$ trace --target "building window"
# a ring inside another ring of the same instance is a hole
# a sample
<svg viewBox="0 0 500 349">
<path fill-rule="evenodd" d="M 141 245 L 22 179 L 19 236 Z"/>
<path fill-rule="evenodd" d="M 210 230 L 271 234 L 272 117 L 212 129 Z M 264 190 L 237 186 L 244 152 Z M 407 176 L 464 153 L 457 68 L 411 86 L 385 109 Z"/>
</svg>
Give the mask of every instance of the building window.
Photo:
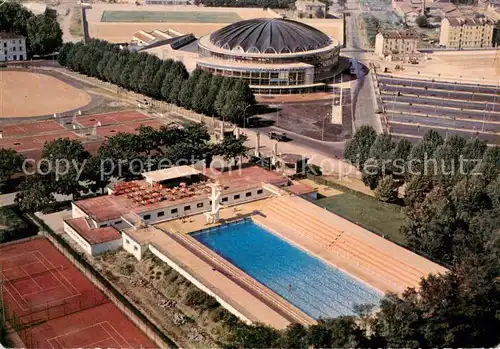
<svg viewBox="0 0 500 349">
<path fill-rule="evenodd" d="M 146 220 L 149 220 L 151 217 L 151 215 L 149 214 L 145 215 L 142 217 Z"/>
<path fill-rule="evenodd" d="M 164 213 L 166 212 L 162 211 L 157 213 L 157 217 L 162 217 L 166 214 Z"/>
<path fill-rule="evenodd" d="M 223 202 L 227 202 L 228 201 L 228 197 L 223 197 L 221 201 Z"/>
<path fill-rule="evenodd" d="M 244 195 L 247 197 L 253 196 L 252 195 L 252 193 L 250 192 L 248 192 Z"/>
<path fill-rule="evenodd" d="M 184 211 L 188 211 L 191 210 L 191 206 L 189 205 L 185 206 L 184 207 Z"/>
<path fill-rule="evenodd" d="M 99 227 L 102 228 L 107 226 L 107 224 L 100 224 Z"/>
<path fill-rule="evenodd" d="M 263 189 L 259 189 L 258 191 L 257 189 L 257 195 L 259 195 L 263 194 Z"/>
<path fill-rule="evenodd" d="M 138 251 L 138 247 L 136 246 L 134 246 L 134 251 Z"/>
<path fill-rule="evenodd" d="M 171 210 L 171 214 L 175 214 L 179 211 L 177 210 L 179 209 L 175 208 Z"/>
<path fill-rule="evenodd" d="M 203 203 L 198 203 L 197 206 L 197 208 L 202 208 L 203 207 Z"/>
<path fill-rule="evenodd" d="M 126 240 L 126 244 L 130 244 L 130 240 L 126 239 L 125 242 Z"/>
<path fill-rule="evenodd" d="M 240 195 L 238 194 L 236 195 L 234 195 L 234 200 L 239 200 L 240 199 Z"/>
<path fill-rule="evenodd" d="M 114 224 L 117 225 L 122 223 L 122 220 L 117 220 L 119 221 L 115 221 Z"/>
</svg>

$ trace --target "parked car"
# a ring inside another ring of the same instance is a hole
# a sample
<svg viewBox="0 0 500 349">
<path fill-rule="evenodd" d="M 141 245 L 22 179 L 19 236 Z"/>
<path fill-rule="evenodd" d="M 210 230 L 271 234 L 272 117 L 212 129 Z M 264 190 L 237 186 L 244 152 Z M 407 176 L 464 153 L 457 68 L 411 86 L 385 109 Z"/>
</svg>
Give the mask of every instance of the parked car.
<svg viewBox="0 0 500 349">
<path fill-rule="evenodd" d="M 280 141 L 284 141 L 288 140 L 287 134 L 283 132 L 269 132 L 268 135 L 271 138 L 269 139 Z"/>
</svg>

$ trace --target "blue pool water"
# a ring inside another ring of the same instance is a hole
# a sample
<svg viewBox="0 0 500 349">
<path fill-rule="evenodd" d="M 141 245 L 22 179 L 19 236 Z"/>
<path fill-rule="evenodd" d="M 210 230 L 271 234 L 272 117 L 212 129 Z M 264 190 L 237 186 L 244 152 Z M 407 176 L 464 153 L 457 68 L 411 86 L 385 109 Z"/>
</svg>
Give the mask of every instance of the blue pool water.
<svg viewBox="0 0 500 349">
<path fill-rule="evenodd" d="M 372 304 L 377 305 L 382 296 L 379 292 L 315 257 L 298 248 L 249 220 L 244 220 L 239 222 L 195 233 L 193 237 L 235 265 L 260 282 L 270 288 L 313 318 L 328 317 L 334 317 L 353 314 L 353 305 L 358 304 Z"/>
</svg>

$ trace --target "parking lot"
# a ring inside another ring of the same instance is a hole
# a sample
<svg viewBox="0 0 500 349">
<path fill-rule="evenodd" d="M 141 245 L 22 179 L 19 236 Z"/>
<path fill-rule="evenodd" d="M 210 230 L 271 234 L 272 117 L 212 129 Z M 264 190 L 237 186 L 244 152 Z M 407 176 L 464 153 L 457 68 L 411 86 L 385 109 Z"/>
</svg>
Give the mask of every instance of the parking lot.
<svg viewBox="0 0 500 349">
<path fill-rule="evenodd" d="M 434 129 L 443 135 L 458 134 L 467 138 L 474 137 L 484 140 L 491 144 L 500 144 L 500 90 L 499 86 L 469 84 L 465 83 L 403 78 L 398 78 L 387 75 L 379 75 L 378 80 L 381 96 L 386 114 L 387 127 L 395 137 L 402 137 L 412 140 L 417 140 L 430 129 Z"/>
</svg>

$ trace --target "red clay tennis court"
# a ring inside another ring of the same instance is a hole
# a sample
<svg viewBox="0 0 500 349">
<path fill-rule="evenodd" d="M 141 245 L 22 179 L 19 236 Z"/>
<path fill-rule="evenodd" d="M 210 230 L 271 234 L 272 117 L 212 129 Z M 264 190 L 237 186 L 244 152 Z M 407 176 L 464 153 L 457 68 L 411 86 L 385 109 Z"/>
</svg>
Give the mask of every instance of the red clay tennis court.
<svg viewBox="0 0 500 349">
<path fill-rule="evenodd" d="M 22 151 L 36 149 L 42 149 L 45 143 L 51 141 L 61 138 L 78 139 L 82 139 L 73 132 L 69 131 L 64 131 L 62 132 L 54 133 L 42 135 L 34 135 L 26 137 L 15 138 L 1 139 L 0 142 L 0 147 L 5 148 L 9 148 L 13 149 L 17 151 Z"/>
<path fill-rule="evenodd" d="M 141 347 L 152 348 L 156 346 L 129 320 L 119 310 L 109 299 L 45 238 L 36 238 L 29 241 L 25 241 L 0 247 L 0 267 L 3 283 L 3 295 L 9 322 L 14 326 L 27 348 L 51 348 L 55 349 L 85 347 L 137 348 Z"/>
<path fill-rule="evenodd" d="M 142 113 L 135 111 L 119 111 L 121 112 L 116 112 L 83 116 L 76 117 L 76 123 L 84 127 L 93 127 L 96 123 L 101 122 L 101 125 L 105 125 L 118 124 L 126 122 L 146 120 L 150 117 Z"/>
<path fill-rule="evenodd" d="M 115 125 L 110 126 L 98 127 L 96 131 L 97 135 L 105 137 L 115 135 L 120 132 L 124 133 L 128 133 L 137 134 L 137 129 L 141 126 L 151 126 L 154 128 L 159 128 L 165 124 L 160 121 L 156 120 L 147 120 L 145 121 L 137 122 L 133 122 L 125 124 Z"/>
<path fill-rule="evenodd" d="M 45 120 L 47 121 L 34 122 L 30 122 L 14 124 L 6 125 L 0 125 L 0 132 L 3 138 L 8 137 L 19 137 L 49 132 L 64 131 L 65 129 L 61 124 L 53 120 Z"/>
</svg>

